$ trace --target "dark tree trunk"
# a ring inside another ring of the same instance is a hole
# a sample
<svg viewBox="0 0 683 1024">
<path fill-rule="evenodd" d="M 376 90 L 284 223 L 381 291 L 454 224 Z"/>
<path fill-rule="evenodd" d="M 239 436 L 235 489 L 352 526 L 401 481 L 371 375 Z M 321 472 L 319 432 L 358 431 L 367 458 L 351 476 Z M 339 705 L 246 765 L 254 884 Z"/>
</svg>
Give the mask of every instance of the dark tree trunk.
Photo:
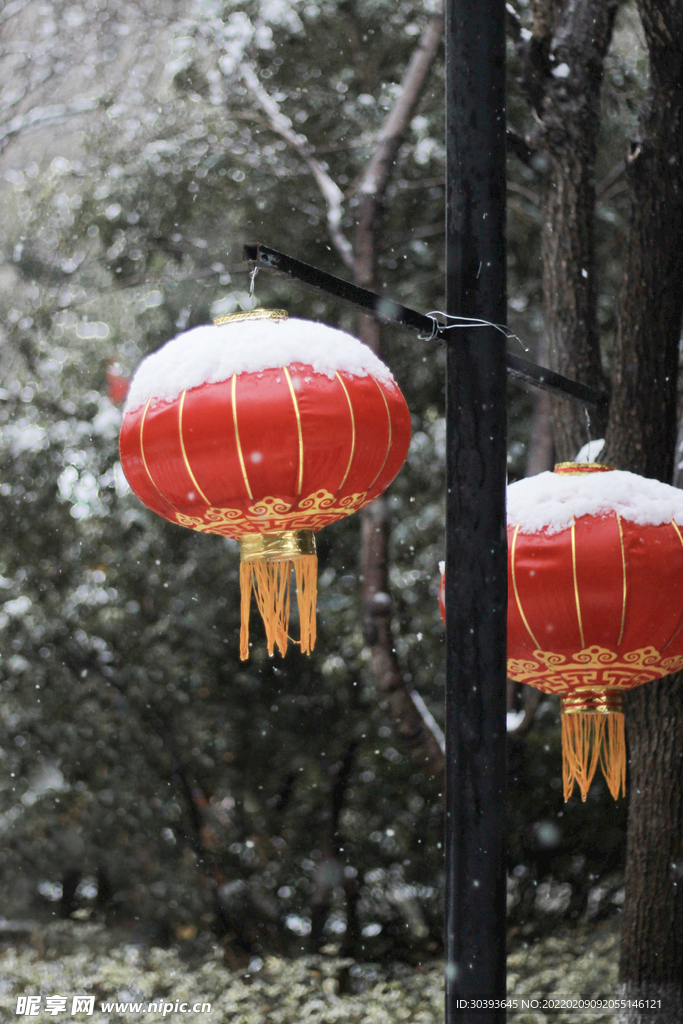
<svg viewBox="0 0 683 1024">
<path fill-rule="evenodd" d="M 525 472 L 527 477 L 552 469 L 554 460 L 554 449 L 552 433 L 552 401 L 550 392 L 538 389 L 533 397 L 533 409 L 530 435 Z M 539 342 L 536 353 L 536 361 L 541 365 L 548 365 L 548 344 L 547 337 L 543 337 Z"/>
<path fill-rule="evenodd" d="M 683 678 L 679 675 L 638 687 L 627 699 L 630 797 L 626 881 L 620 968 L 623 997 L 634 998 L 662 1000 L 661 1016 L 636 1010 L 625 1012 L 617 1019 L 629 1024 L 656 1020 L 665 1024 L 681 1023 L 683 1016 Z"/>
<path fill-rule="evenodd" d="M 639 5 L 650 51 L 650 90 L 639 136 L 631 145 L 627 160 L 631 204 L 629 228 L 620 296 L 612 401 L 605 449 L 601 456 L 610 464 L 668 482 L 672 481 L 676 434 L 676 401 L 679 345 L 683 299 L 683 4 L 678 0 L 645 0 Z"/>
<path fill-rule="evenodd" d="M 673 485 L 683 489 L 683 414 L 679 418 L 675 454 L 673 480 Z"/>
<path fill-rule="evenodd" d="M 540 391 L 534 398 L 531 435 L 528 449 L 525 475 L 529 477 L 553 469 L 553 454 L 554 450 L 552 432 L 552 401 L 549 392 Z M 543 364 L 543 360 L 538 361 Z"/>
<path fill-rule="evenodd" d="M 389 528 L 386 499 L 381 496 L 363 510 L 361 552 L 361 561 L 363 577 L 363 621 L 364 635 L 371 651 L 373 668 L 379 693 L 386 702 L 397 734 L 409 747 L 413 756 L 428 774 L 441 783 L 445 767 L 445 755 L 432 730 L 424 720 L 411 695 L 411 689 L 397 657 L 392 632 L 392 603 L 389 595 L 387 550 L 388 546 Z"/>
<path fill-rule="evenodd" d="M 361 541 L 360 564 L 362 583 L 363 633 L 371 652 L 372 665 L 379 694 L 386 703 L 397 734 L 409 747 L 413 756 L 429 775 L 435 779 L 442 793 L 445 768 L 445 754 L 429 724 L 425 720 L 413 699 L 410 685 L 397 657 L 392 631 L 393 603 L 390 596 L 388 548 L 390 532 L 387 501 L 383 495 L 361 510 Z M 361 314 L 359 328 L 360 338 L 378 353 L 380 346 L 380 331 L 378 323 Z M 355 281 L 372 288 L 375 277 L 367 272 L 358 258 Z M 365 256 L 372 254 L 374 247 L 364 245 Z"/>
<path fill-rule="evenodd" d="M 639 7 L 650 55 L 650 90 L 638 137 L 631 146 L 627 163 L 631 195 L 631 212 L 620 301 L 613 393 L 604 459 L 610 464 L 668 482 L 672 481 L 676 443 L 676 392 L 683 292 L 683 2 L 679 0 L 640 0 Z M 683 1022 L 683 680 L 679 676 L 644 685 L 631 695 L 627 708 L 630 768 L 626 895 L 620 967 L 620 977 L 627 996 L 662 999 L 663 1020 Z M 632 1024 L 649 1019 L 645 1012 L 630 1010 L 619 1018 Z"/>
<path fill-rule="evenodd" d="M 550 367 L 576 380 L 604 388 L 596 320 L 596 285 L 594 240 L 595 162 L 603 65 L 619 0 L 569 0 L 561 6 L 537 0 L 531 38 L 527 51 L 525 83 L 540 124 L 534 143 L 544 152 L 546 163 L 542 248 L 544 312 Z M 556 399 L 553 411 L 553 438 L 558 461 L 570 460 L 588 439 L 588 426 L 584 411 L 574 403 Z M 593 436 L 599 436 L 605 425 L 597 414 L 592 427 Z"/>
</svg>

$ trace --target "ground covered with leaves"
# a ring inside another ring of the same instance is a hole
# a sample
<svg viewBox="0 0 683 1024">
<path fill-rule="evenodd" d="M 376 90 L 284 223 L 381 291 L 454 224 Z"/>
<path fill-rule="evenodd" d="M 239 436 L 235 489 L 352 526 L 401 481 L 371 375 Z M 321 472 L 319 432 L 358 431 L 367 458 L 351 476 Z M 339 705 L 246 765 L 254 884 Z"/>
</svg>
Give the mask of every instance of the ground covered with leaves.
<svg viewBox="0 0 683 1024">
<path fill-rule="evenodd" d="M 189 955 L 187 949 L 147 947 L 129 943 L 112 944 L 112 937 L 103 926 L 66 923 L 49 927 L 34 936 L 30 945 L 7 947 L 0 955 L 0 1014 L 3 1021 L 15 1020 L 18 996 L 41 996 L 40 1012 L 32 1020 L 84 1020 L 109 1024 L 173 1020 L 211 1024 L 393 1024 L 441 1024 L 443 1017 L 443 963 L 435 961 L 416 968 L 400 964 L 367 964 L 332 956 L 306 956 L 291 961 L 272 957 L 253 961 L 244 969 L 229 969 L 222 946 Z M 513 949 L 508 958 L 508 998 L 518 1003 L 507 1015 L 520 1024 L 543 1021 L 547 1017 L 533 1001 L 611 999 L 617 995 L 618 917 L 598 924 L 582 925 Z M 551 1014 L 554 1024 L 611 1021 L 613 1014 L 584 1013 L 574 1008 Z M 95 996 L 94 1013 L 70 1013 L 74 995 Z M 47 997 L 67 997 L 66 1012 L 47 1013 Z M 193 1012 L 193 1005 L 211 1003 L 211 1010 Z M 110 1002 L 120 1007 L 102 1007 Z"/>
</svg>

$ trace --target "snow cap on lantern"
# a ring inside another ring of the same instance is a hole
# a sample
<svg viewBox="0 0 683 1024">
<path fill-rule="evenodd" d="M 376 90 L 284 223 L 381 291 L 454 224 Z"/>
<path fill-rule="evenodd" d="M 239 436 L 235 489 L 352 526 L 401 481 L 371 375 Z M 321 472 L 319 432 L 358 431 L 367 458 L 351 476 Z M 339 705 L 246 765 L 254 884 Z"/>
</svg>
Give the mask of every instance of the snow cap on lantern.
<svg viewBox="0 0 683 1024">
<path fill-rule="evenodd" d="M 178 336 L 143 361 L 131 383 L 120 437 L 121 463 L 132 489 L 148 507 L 172 522 L 200 531 L 241 539 L 242 626 L 240 656 L 248 657 L 248 623 L 252 587 L 265 625 L 269 654 L 277 646 L 284 655 L 288 639 L 291 569 L 295 571 L 302 651 L 309 652 L 315 644 L 316 562 L 314 531 L 363 507 L 388 487 L 405 460 L 410 438 L 410 418 L 405 401 L 388 368 L 367 347 L 345 332 L 314 322 L 290 318 L 282 310 L 255 310 L 226 316 Z"/>
<path fill-rule="evenodd" d="M 508 676 L 562 697 L 562 728 L 565 800 L 577 782 L 584 800 L 599 762 L 614 798 L 625 788 L 625 741 L 621 699 L 623 691 L 683 668 L 683 491 L 657 481 L 591 463 L 565 463 L 548 472 L 509 485 L 507 505 L 509 591 L 508 612 Z"/>
</svg>

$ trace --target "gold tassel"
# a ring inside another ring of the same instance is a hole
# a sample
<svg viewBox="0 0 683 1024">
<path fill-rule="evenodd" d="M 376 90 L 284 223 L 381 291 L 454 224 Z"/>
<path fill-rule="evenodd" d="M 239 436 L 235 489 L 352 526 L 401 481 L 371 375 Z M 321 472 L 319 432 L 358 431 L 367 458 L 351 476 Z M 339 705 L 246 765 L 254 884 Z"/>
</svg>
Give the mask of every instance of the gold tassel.
<svg viewBox="0 0 683 1024">
<path fill-rule="evenodd" d="M 317 555 L 305 555 L 295 560 L 294 565 L 300 626 L 300 644 L 302 653 L 310 654 L 315 645 L 317 634 L 316 614 L 317 594 Z"/>
<path fill-rule="evenodd" d="M 599 762 L 612 797 L 617 800 L 620 790 L 625 794 L 626 755 L 624 717 L 621 708 L 621 694 L 615 691 L 596 692 L 590 691 L 579 693 L 575 691 L 573 695 L 562 699 L 562 741 L 564 797 L 566 802 L 573 793 L 574 783 L 578 784 L 582 799 L 585 800 Z"/>
<path fill-rule="evenodd" d="M 300 645 L 303 653 L 310 653 L 316 642 L 317 558 L 313 531 L 301 530 L 268 534 L 248 535 L 242 539 L 240 572 L 241 608 L 240 659 L 247 660 L 249 651 L 249 615 L 252 589 L 255 594 L 258 608 L 265 626 L 268 653 L 273 656 L 276 645 L 284 657 L 288 640 L 291 593 L 290 588 L 292 567 L 295 573 L 300 625 Z"/>
</svg>

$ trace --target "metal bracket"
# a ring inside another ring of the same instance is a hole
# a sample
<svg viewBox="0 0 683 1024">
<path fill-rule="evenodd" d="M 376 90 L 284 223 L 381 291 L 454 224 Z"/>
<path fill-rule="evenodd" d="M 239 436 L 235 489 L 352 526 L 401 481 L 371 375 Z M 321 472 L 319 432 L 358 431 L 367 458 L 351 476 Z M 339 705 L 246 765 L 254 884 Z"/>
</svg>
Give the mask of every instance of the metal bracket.
<svg viewBox="0 0 683 1024">
<path fill-rule="evenodd" d="M 363 309 L 381 321 L 399 326 L 439 340 L 446 340 L 449 331 L 442 329 L 434 330 L 434 319 L 399 303 L 327 273 L 262 244 L 244 244 L 242 260 L 259 269 L 289 276 Z M 593 388 L 568 378 L 552 370 L 540 366 L 509 351 L 506 355 L 508 376 L 516 383 L 530 384 L 554 394 L 558 394 L 584 405 L 598 407 L 604 403 L 605 397 Z"/>
</svg>

